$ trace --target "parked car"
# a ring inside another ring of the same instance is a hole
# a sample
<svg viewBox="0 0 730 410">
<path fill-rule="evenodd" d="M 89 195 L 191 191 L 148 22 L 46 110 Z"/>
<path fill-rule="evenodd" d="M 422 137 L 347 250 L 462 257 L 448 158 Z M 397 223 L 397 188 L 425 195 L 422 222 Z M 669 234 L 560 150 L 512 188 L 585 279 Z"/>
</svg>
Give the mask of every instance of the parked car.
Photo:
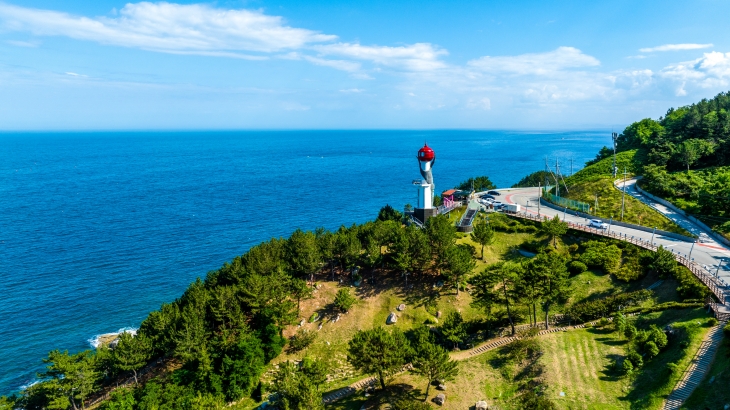
<svg viewBox="0 0 730 410">
<path fill-rule="evenodd" d="M 493 190 L 491 190 L 487 192 L 487 194 L 496 196 L 500 196 L 501 195 L 500 192 Z"/>
<path fill-rule="evenodd" d="M 503 205 L 503 203 L 499 201 L 493 201 L 492 204 L 495 210 L 496 209 L 500 209 Z"/>
<path fill-rule="evenodd" d="M 589 222 L 588 226 L 593 228 L 600 229 L 606 229 L 608 228 L 608 224 L 597 219 L 593 219 Z"/>
<path fill-rule="evenodd" d="M 485 199 L 495 199 L 495 197 L 491 195 L 487 194 L 483 194 L 485 195 L 481 195 L 480 198 Z"/>
</svg>

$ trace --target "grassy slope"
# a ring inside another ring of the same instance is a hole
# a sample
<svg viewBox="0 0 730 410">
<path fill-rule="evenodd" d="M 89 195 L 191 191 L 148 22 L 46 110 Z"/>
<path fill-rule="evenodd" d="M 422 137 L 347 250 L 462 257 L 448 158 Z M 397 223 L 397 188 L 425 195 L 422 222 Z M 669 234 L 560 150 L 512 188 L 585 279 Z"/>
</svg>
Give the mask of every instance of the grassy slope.
<svg viewBox="0 0 730 410">
<path fill-rule="evenodd" d="M 726 337 L 719 349 L 716 355 L 712 366 L 706 377 L 700 384 L 683 406 L 688 409 L 722 409 L 726 404 L 730 404 L 730 389 L 726 388 L 730 385 L 730 340 Z M 714 381 L 710 382 L 714 376 Z"/>
<path fill-rule="evenodd" d="M 591 213 L 607 220 L 612 217 L 616 220 L 620 220 L 621 210 L 621 201 L 622 193 L 613 186 L 614 179 L 611 174 L 612 158 L 607 158 L 581 170 L 565 180 L 568 187 L 568 192 L 561 191 L 562 196 L 590 204 L 592 208 Z M 662 230 L 685 234 L 689 233 L 650 207 L 626 194 L 624 208 L 624 221 L 649 227 L 656 227 Z M 622 172 L 624 163 L 631 176 L 639 169 L 638 159 L 640 155 L 635 151 L 628 151 L 617 154 L 617 162 Z M 594 209 L 596 195 L 598 195 L 598 210 Z"/>
</svg>

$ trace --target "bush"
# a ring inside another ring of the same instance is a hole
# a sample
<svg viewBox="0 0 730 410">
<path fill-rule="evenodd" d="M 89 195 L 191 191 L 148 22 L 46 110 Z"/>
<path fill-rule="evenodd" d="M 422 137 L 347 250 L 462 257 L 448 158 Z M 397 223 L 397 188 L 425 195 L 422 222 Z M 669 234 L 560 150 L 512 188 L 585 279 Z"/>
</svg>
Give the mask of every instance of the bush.
<svg viewBox="0 0 730 410">
<path fill-rule="evenodd" d="M 707 323 L 708 325 L 708 327 L 712 327 L 718 325 L 719 321 L 716 318 L 712 317 L 714 318 L 710 318 Z"/>
<path fill-rule="evenodd" d="M 584 244 L 585 250 L 581 256 L 580 261 L 591 267 L 596 267 L 601 269 L 607 273 L 613 274 L 617 273 L 621 265 L 622 251 L 615 245 L 600 241 L 589 241 Z"/>
<path fill-rule="evenodd" d="M 568 312 L 572 319 L 578 322 L 586 322 L 596 318 L 609 316 L 618 311 L 620 306 L 626 307 L 636 305 L 652 296 L 652 291 L 642 290 L 610 296 L 605 298 L 576 304 L 571 307 Z"/>
<path fill-rule="evenodd" d="M 297 352 L 302 350 L 309 346 L 314 341 L 316 337 L 316 333 L 303 328 L 300 328 L 295 335 L 290 338 L 289 345 L 289 350 L 293 352 Z"/>
<path fill-rule="evenodd" d="M 312 323 L 317 322 L 315 321 L 319 320 L 319 314 L 316 312 L 312 314 L 309 319 L 309 322 Z"/>
<path fill-rule="evenodd" d="M 622 370 L 625 375 L 630 375 L 633 373 L 634 367 L 631 361 L 627 358 L 624 358 L 622 366 Z"/>
<path fill-rule="evenodd" d="M 723 331 L 726 337 L 730 338 L 730 322 L 724 327 Z"/>
<path fill-rule="evenodd" d="M 631 351 L 628 355 L 626 359 L 626 360 L 630 360 L 636 369 L 637 368 L 643 366 L 643 359 L 640 354 L 634 351 Z"/>
<path fill-rule="evenodd" d="M 659 349 L 657 345 L 652 341 L 648 341 L 644 346 L 645 349 L 648 355 L 653 358 L 659 354 Z"/>
<path fill-rule="evenodd" d="M 354 304 L 356 302 L 356 298 L 350 294 L 350 290 L 346 288 L 343 288 L 338 291 L 334 300 L 334 305 L 343 312 L 347 312 Z"/>
<path fill-rule="evenodd" d="M 576 260 L 569 263 L 568 268 L 569 272 L 572 274 L 576 275 L 584 272 L 588 269 L 585 263 Z"/>
</svg>

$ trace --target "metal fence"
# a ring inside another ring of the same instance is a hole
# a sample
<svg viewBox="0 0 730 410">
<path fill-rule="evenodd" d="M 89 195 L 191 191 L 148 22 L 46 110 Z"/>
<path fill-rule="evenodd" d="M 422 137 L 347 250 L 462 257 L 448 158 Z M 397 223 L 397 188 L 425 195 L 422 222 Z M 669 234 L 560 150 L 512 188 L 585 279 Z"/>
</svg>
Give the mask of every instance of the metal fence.
<svg viewBox="0 0 730 410">
<path fill-rule="evenodd" d="M 575 200 L 570 199 L 557 196 L 548 192 L 543 192 L 543 198 L 552 203 L 562 207 L 580 211 L 586 213 L 590 212 L 591 208 L 589 204 Z"/>
</svg>

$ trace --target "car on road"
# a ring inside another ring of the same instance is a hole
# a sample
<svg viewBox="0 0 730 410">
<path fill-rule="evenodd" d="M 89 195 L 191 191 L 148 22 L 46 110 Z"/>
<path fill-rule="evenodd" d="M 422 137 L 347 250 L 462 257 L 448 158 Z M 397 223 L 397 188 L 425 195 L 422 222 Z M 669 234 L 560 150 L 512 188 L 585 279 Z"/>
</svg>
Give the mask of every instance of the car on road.
<svg viewBox="0 0 730 410">
<path fill-rule="evenodd" d="M 698 239 L 700 243 L 707 243 L 711 242 L 711 238 L 705 233 L 700 233 Z"/>
<path fill-rule="evenodd" d="M 608 228 L 608 224 L 600 220 L 596 219 L 591 219 L 588 225 L 588 227 L 599 229 L 606 229 Z"/>
<path fill-rule="evenodd" d="M 496 209 L 500 209 L 504 204 L 502 202 L 498 201 L 493 201 L 492 204 L 495 210 Z"/>
<path fill-rule="evenodd" d="M 495 199 L 495 197 L 491 195 L 487 194 L 483 194 L 485 195 L 481 195 L 480 198 L 485 199 Z"/>
<path fill-rule="evenodd" d="M 496 196 L 500 196 L 501 195 L 500 192 L 493 190 L 489 190 L 487 193 L 487 194 Z"/>
</svg>

